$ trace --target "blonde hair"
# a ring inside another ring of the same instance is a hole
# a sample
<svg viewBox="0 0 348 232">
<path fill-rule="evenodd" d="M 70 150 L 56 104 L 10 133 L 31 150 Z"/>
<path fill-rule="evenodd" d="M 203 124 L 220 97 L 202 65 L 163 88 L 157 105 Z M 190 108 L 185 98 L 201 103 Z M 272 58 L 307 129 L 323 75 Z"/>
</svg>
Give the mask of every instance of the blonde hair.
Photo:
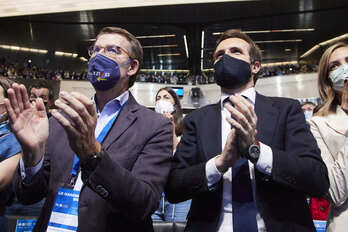
<svg viewBox="0 0 348 232">
<path fill-rule="evenodd" d="M 318 80 L 318 84 L 319 94 L 321 99 L 323 103 L 322 104 L 315 115 L 322 116 L 327 116 L 327 115 L 332 113 L 336 113 L 336 109 L 339 104 L 339 99 L 335 92 L 333 88 L 333 84 L 331 80 L 328 76 L 329 76 L 329 61 L 332 54 L 336 49 L 343 47 L 348 47 L 348 45 L 342 42 L 339 42 L 329 47 L 323 54 L 321 58 L 319 63 Z"/>
</svg>

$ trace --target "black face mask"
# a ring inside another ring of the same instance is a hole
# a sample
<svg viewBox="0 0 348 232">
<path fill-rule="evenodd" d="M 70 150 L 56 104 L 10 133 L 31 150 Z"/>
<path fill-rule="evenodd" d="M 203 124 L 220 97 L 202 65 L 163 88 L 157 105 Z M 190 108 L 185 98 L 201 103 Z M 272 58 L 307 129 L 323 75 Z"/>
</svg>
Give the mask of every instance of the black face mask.
<svg viewBox="0 0 348 232">
<path fill-rule="evenodd" d="M 251 71 L 250 64 L 244 61 L 230 56 L 226 54 L 224 54 L 220 60 L 214 65 L 215 72 L 214 75 L 216 83 L 220 86 L 224 88 L 229 88 L 227 89 L 238 87 L 247 83 L 250 79 L 251 75 Z"/>
</svg>

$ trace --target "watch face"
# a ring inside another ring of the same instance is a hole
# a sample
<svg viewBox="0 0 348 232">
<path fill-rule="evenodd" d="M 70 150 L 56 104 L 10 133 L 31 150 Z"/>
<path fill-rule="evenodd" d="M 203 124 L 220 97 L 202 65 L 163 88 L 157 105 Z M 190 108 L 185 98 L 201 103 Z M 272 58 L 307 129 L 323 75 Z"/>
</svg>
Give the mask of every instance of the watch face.
<svg viewBox="0 0 348 232">
<path fill-rule="evenodd" d="M 257 146 L 253 146 L 252 148 L 251 146 L 251 153 L 259 153 L 259 150 Z"/>
<path fill-rule="evenodd" d="M 258 146 L 256 145 L 252 145 L 249 150 L 249 154 L 251 158 L 256 159 L 258 159 L 260 152 L 260 150 Z"/>
</svg>

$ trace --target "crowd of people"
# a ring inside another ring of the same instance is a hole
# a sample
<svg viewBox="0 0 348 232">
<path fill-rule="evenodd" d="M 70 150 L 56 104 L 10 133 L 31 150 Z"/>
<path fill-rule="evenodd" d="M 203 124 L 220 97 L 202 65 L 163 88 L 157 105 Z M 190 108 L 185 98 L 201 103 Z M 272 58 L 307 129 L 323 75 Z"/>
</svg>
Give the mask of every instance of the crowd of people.
<svg viewBox="0 0 348 232">
<path fill-rule="evenodd" d="M 88 80 L 87 76 L 87 72 L 66 71 L 61 69 L 53 70 L 45 68 L 41 68 L 34 64 L 26 62 L 24 63 L 12 62 L 4 57 L 0 57 L 0 75 L 2 75 L 11 78 L 36 79 L 57 80 Z M 166 71 L 164 72 L 157 71 L 151 72 L 142 72 L 140 71 L 136 79 L 137 82 L 143 82 L 167 84 L 190 85 L 199 85 L 215 83 L 214 75 L 214 71 L 205 71 L 199 75 L 191 75 L 187 72 L 183 73 L 171 72 Z M 317 72 L 317 65 L 301 64 L 292 64 L 288 65 L 270 66 L 262 67 L 258 75 L 261 78 L 276 76 L 281 76 L 291 74 L 306 73 Z"/>
<path fill-rule="evenodd" d="M 41 68 L 31 62 L 23 62 L 25 63 L 11 61 L 10 59 L 4 57 L 0 57 L 0 75 L 7 77 L 11 79 L 19 78 L 26 79 L 34 79 L 57 80 L 87 80 L 87 73 L 85 72 L 65 71 L 61 69 L 52 70 L 45 68 Z"/>
<path fill-rule="evenodd" d="M 315 231 L 310 208 L 314 209 L 312 202 L 327 199 L 330 206 L 326 231 L 345 232 L 348 212 L 348 174 L 346 169 L 348 145 L 348 45 L 340 42 L 328 48 L 321 58 L 318 71 L 318 87 L 322 103 L 316 107 L 307 102 L 301 106 L 296 99 L 264 96 L 256 92 L 255 88 L 261 68 L 261 51 L 249 36 L 238 30 L 227 30 L 219 37 L 214 54 L 214 80 L 220 88 L 220 101 L 195 110 L 183 118 L 180 100 L 171 88 L 160 89 L 154 97 L 156 103 L 155 112 L 139 104 L 129 90 L 137 79 L 151 74 L 138 74 L 143 57 L 143 51 L 140 43 L 131 33 L 119 27 L 106 27 L 101 30 L 90 53 L 87 78 L 96 90 L 95 96 L 91 99 L 77 92 L 59 92 L 59 98 L 53 103 L 50 90 L 39 86 L 29 86 L 29 93 L 24 85 L 12 82 L 8 77 L 0 77 L 4 82 L 0 89 L 1 129 L 0 145 L 1 149 L 0 176 L 7 179 L 1 189 L 3 206 L 9 203 L 12 195 L 20 203 L 28 205 L 44 202 L 33 231 L 59 231 L 63 228 L 72 231 L 153 231 L 153 221 L 187 221 L 185 231 L 216 232 L 228 231 L 241 232 Z M 11 159 L 16 164 L 8 166 L 1 165 Z M 172 76 L 167 80 L 180 81 Z M 56 108 L 48 111 L 52 103 Z"/>
</svg>

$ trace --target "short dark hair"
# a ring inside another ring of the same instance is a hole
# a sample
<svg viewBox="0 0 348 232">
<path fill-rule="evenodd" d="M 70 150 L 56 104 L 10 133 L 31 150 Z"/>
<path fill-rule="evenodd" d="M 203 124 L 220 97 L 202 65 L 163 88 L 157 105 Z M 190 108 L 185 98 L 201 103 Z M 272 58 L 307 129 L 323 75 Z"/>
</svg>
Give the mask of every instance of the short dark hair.
<svg viewBox="0 0 348 232">
<path fill-rule="evenodd" d="M 143 61 L 143 49 L 140 43 L 136 37 L 126 30 L 118 27 L 104 27 L 98 34 L 96 39 L 98 39 L 101 35 L 106 34 L 118 34 L 124 36 L 128 41 L 131 45 L 131 51 L 129 51 L 131 57 L 129 58 L 138 60 L 139 64 L 139 68 L 136 73 L 129 78 L 129 88 L 132 87 L 136 79 L 136 76 L 140 69 L 141 65 Z"/>
<path fill-rule="evenodd" d="M 314 106 L 318 106 L 316 104 L 310 101 L 307 101 L 301 104 L 301 106 L 303 106 L 309 104 Z"/>
<path fill-rule="evenodd" d="M 175 132 L 176 136 L 181 136 L 183 131 L 184 126 L 183 117 L 183 113 L 179 98 L 173 89 L 169 87 L 165 87 L 160 89 L 159 89 L 156 94 L 155 99 L 157 99 L 157 95 L 162 91 L 164 90 L 166 91 L 173 97 L 174 101 L 174 106 L 175 110 L 173 113 L 175 128 Z"/>
<path fill-rule="evenodd" d="M 40 81 L 36 81 L 31 84 L 30 83 L 29 90 L 29 95 L 31 91 L 31 89 L 35 88 L 38 89 L 45 88 L 49 90 L 49 98 L 50 100 L 53 99 L 54 95 L 52 86 L 45 80 L 38 80 Z"/>
<path fill-rule="evenodd" d="M 214 52 L 215 54 L 216 49 L 221 42 L 227 39 L 232 38 L 238 38 L 243 40 L 249 44 L 249 54 L 251 63 L 258 62 L 261 64 L 262 60 L 261 50 L 259 48 L 256 44 L 248 35 L 244 33 L 240 30 L 234 29 L 230 29 L 223 32 L 219 38 L 216 43 L 216 46 Z M 255 84 L 258 78 L 258 74 L 254 75 L 254 82 Z"/>
<path fill-rule="evenodd" d="M 12 87 L 12 84 L 15 83 L 15 82 L 6 77 L 2 76 L 0 76 L 0 85 L 4 90 L 4 97 L 7 98 L 8 98 L 8 95 L 7 90 Z"/>
<path fill-rule="evenodd" d="M 216 51 L 217 46 L 223 41 L 230 38 L 237 38 L 241 39 L 245 41 L 249 44 L 250 48 L 249 49 L 249 54 L 251 61 L 251 63 L 255 63 L 253 62 L 257 61 L 261 63 L 262 59 L 261 52 L 259 48 L 253 40 L 247 35 L 240 30 L 233 29 L 229 29 L 224 32 L 223 33 L 217 41 L 215 49 Z"/>
</svg>

